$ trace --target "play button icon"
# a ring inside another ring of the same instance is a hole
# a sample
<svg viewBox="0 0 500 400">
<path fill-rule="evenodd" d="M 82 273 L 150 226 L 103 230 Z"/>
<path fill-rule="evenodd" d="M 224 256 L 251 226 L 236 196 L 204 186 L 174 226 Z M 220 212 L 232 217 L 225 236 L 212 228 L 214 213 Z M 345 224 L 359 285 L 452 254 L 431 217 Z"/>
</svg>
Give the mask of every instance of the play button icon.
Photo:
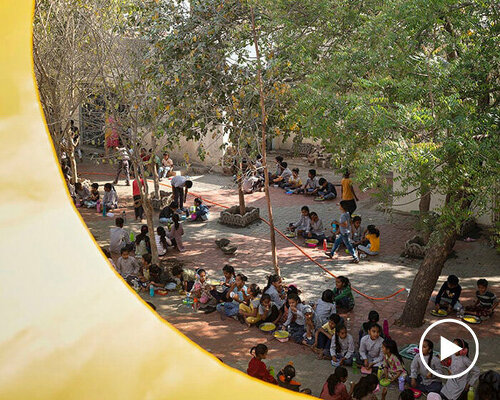
<svg viewBox="0 0 500 400">
<path fill-rule="evenodd" d="M 425 331 L 421 337 L 419 344 L 419 349 L 423 349 L 423 343 L 429 332 L 442 324 L 457 324 L 467 329 L 473 338 L 475 345 L 475 354 L 472 362 L 466 370 L 454 375 L 446 375 L 438 372 L 431 369 L 421 351 L 419 352 L 419 356 L 426 369 L 434 375 L 444 379 L 455 379 L 467 374 L 474 366 L 478 360 L 479 352 L 479 345 L 477 337 L 473 330 L 465 323 L 459 320 L 451 319 L 443 319 L 431 324 Z M 440 357 L 441 361 L 451 356 L 456 353 L 460 352 L 462 348 L 456 344 L 442 336 L 440 336 Z"/>
<path fill-rule="evenodd" d="M 462 348 L 454 343 L 450 341 L 442 336 L 440 338 L 440 355 L 441 361 L 462 350 Z"/>
</svg>

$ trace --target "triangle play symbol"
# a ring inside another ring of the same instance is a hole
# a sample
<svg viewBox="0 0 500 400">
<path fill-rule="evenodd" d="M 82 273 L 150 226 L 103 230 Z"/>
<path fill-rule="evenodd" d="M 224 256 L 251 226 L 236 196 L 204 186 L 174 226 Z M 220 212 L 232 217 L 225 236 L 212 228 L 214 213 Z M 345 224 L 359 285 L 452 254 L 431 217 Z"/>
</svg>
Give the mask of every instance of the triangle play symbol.
<svg viewBox="0 0 500 400">
<path fill-rule="evenodd" d="M 462 350 L 462 348 L 454 343 L 450 341 L 442 336 L 440 338 L 440 355 L 441 361 Z"/>
</svg>

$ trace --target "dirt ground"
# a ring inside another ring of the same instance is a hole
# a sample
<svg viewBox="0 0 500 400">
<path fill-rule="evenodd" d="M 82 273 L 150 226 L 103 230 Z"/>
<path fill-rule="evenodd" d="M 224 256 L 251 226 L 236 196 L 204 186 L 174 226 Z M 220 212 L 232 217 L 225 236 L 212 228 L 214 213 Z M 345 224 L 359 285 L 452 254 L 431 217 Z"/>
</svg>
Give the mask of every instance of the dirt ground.
<svg viewBox="0 0 500 400">
<path fill-rule="evenodd" d="M 438 319 L 429 315 L 423 327 L 416 329 L 399 328 L 393 324 L 402 311 L 407 294 L 419 265 L 418 261 L 399 257 L 405 241 L 414 235 L 414 217 L 395 214 L 391 215 L 377 210 L 376 203 L 371 196 L 358 190 L 360 200 L 356 214 L 362 215 L 364 227 L 369 223 L 377 225 L 381 232 L 381 255 L 363 260 L 360 264 L 350 264 L 346 254 L 336 262 L 329 261 L 320 250 L 304 248 L 299 239 L 300 248 L 336 275 L 347 275 L 351 280 L 353 287 L 370 296 L 382 298 L 404 287 L 399 295 L 383 300 L 372 300 L 355 294 L 356 306 L 351 313 L 343 315 L 354 338 L 370 310 L 375 309 L 389 322 L 391 336 L 397 341 L 400 348 L 411 343 L 417 343 L 426 327 Z M 292 360 L 298 372 L 297 377 L 304 387 L 309 387 L 317 397 L 326 378 L 334 371 L 329 361 L 321 361 L 307 348 L 291 343 L 281 343 L 262 333 L 256 328 L 248 328 L 231 319 L 221 320 L 217 313 L 210 314 L 196 313 L 182 303 L 182 298 L 175 294 L 151 298 L 147 292 L 140 296 L 156 305 L 158 313 L 183 334 L 231 366 L 245 371 L 250 359 L 249 349 L 258 343 L 266 343 L 270 349 L 267 364 L 279 369 Z M 228 262 L 249 277 L 249 282 L 265 286 L 266 276 L 272 273 L 268 226 L 262 222 L 240 229 L 223 226 L 217 222 L 220 206 L 212 206 L 209 221 L 203 224 L 184 222 L 186 253 L 171 251 L 166 257 L 180 261 L 190 268 L 204 267 L 212 277 L 222 276 L 221 267 Z M 455 245 L 456 257 L 448 260 L 438 283 L 436 291 L 449 274 L 453 273 L 460 277 L 463 290 L 461 300 L 464 304 L 473 300 L 476 280 L 485 276 L 490 282 L 492 291 L 499 295 L 500 273 L 500 258 L 492 248 L 488 247 L 486 240 L 482 238 L 473 243 L 459 242 Z M 278 236 L 277 243 L 279 262 L 286 283 L 294 283 L 302 290 L 303 301 L 316 301 L 324 290 L 334 286 L 334 278 L 309 260 L 289 242 Z M 304 196 L 287 196 L 281 189 L 271 188 L 271 194 L 276 224 L 279 229 L 284 229 L 288 223 L 297 219 L 302 205 L 306 204 L 320 215 L 326 225 L 339 214 L 336 202 L 318 203 Z M 219 204 L 231 206 L 237 203 L 237 193 L 230 177 L 213 174 L 190 177 L 194 182 L 193 193 Z M 500 320 L 497 312 L 492 319 L 472 327 L 480 339 L 480 353 L 478 364 L 482 370 L 493 368 L 499 370 Z M 114 219 L 103 217 L 91 210 L 81 208 L 80 212 L 100 245 L 108 246 L 109 228 L 114 225 Z M 121 181 L 116 187 L 120 199 L 118 213 L 125 211 L 127 218 L 126 228 L 138 232 L 142 222 L 133 222 L 132 190 Z M 96 165 L 88 161 L 79 166 L 82 176 L 100 184 L 112 181 L 114 174 L 113 167 L 106 165 Z M 223 255 L 215 245 L 214 239 L 226 237 L 238 246 L 238 251 L 231 257 Z M 247 206 L 259 206 L 262 218 L 267 216 L 264 193 L 256 193 L 246 196 Z M 320 173 L 337 184 L 341 178 L 328 171 L 319 169 Z M 300 160 L 291 160 L 289 166 L 299 165 L 303 176 L 306 169 Z M 449 328 L 445 335 L 453 337 L 462 333 L 460 329 Z M 388 399 L 397 399 L 397 388 L 391 388 Z M 349 382 L 360 379 L 349 368 Z M 188 204 L 192 204 L 193 197 L 189 197 Z M 162 186 L 162 190 L 168 190 L 168 186 Z"/>
</svg>

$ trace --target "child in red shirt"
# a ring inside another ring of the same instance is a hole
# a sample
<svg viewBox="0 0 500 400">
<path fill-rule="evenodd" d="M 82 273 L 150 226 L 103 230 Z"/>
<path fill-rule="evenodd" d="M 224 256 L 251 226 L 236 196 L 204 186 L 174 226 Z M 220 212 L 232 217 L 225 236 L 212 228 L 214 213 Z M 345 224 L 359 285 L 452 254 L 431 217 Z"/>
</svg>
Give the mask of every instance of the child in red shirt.
<svg viewBox="0 0 500 400">
<path fill-rule="evenodd" d="M 250 360 L 247 371 L 247 374 L 251 376 L 269 383 L 276 384 L 278 383 L 273 376 L 269 372 L 266 365 L 262 360 L 267 357 L 268 349 L 266 345 L 262 344 L 259 344 L 250 350 L 250 354 L 252 354 L 255 356 Z"/>
</svg>

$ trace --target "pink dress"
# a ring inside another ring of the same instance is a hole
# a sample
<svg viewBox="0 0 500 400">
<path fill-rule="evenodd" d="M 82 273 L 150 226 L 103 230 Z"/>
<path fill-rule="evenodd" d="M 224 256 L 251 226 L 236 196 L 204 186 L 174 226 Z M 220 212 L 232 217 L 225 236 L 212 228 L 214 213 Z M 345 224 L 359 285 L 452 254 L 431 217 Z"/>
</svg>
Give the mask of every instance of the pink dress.
<svg viewBox="0 0 500 400">
<path fill-rule="evenodd" d="M 390 356 L 384 355 L 384 368 L 388 368 L 388 378 L 392 380 L 392 378 L 393 380 L 400 371 L 401 373 L 400 377 L 401 376 L 406 377 L 406 372 L 403 365 L 402 365 L 400 361 L 395 355 L 391 354 Z"/>
</svg>

